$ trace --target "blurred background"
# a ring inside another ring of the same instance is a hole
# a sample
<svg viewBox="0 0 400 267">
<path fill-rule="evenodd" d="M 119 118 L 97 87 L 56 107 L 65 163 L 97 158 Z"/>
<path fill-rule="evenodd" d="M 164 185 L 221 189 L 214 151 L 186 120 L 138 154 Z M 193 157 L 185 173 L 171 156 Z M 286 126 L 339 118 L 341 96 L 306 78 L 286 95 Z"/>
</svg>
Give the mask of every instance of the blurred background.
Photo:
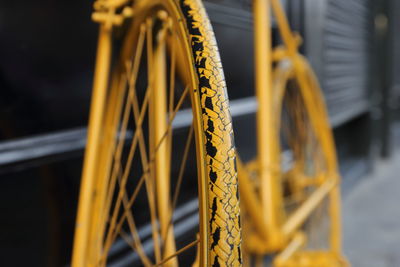
<svg viewBox="0 0 400 267">
<path fill-rule="evenodd" d="M 74 224 L 85 140 L 97 38 L 97 25 L 91 21 L 92 1 L 64 0 L 0 1 L 0 252 L 0 266 L 65 266 L 70 260 Z M 284 0 L 292 27 L 304 37 L 301 51 L 311 62 L 317 73 L 324 92 L 335 137 L 343 180 L 344 240 L 345 252 L 355 266 L 400 266 L 400 257 L 395 249 L 400 243 L 399 209 L 395 207 L 400 191 L 399 173 L 400 121 L 400 68 L 400 0 Z M 206 0 L 205 4 L 215 31 L 222 59 L 231 101 L 236 143 L 244 158 L 254 156 L 255 148 L 254 138 L 250 138 L 248 129 L 254 129 L 253 35 L 252 28 L 251 0 Z"/>
</svg>

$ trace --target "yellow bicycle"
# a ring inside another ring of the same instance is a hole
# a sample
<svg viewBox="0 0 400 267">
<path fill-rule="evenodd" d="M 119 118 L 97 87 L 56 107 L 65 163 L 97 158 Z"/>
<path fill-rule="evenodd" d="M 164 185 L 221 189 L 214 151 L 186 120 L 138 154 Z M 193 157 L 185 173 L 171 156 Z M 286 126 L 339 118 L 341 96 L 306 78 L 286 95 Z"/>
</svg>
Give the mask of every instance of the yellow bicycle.
<svg viewBox="0 0 400 267">
<path fill-rule="evenodd" d="M 348 266 L 341 254 L 340 203 L 339 178 L 334 144 L 326 110 L 319 85 L 309 64 L 297 51 L 302 39 L 291 31 L 279 0 L 253 0 L 254 11 L 257 113 L 257 158 L 245 163 L 238 159 L 243 229 L 243 253 L 241 249 L 241 233 L 239 222 L 238 188 L 231 121 L 223 73 L 212 29 L 200 0 L 98 0 L 95 4 L 94 20 L 100 23 L 100 31 L 88 136 L 74 244 L 72 266 L 132 265 L 137 266 L 176 266 L 192 262 L 193 266 L 239 266 L 246 265 L 267 263 L 265 255 L 271 255 L 273 266 Z M 270 5 L 275 16 L 284 45 L 271 49 Z M 120 51 L 118 59 L 113 62 L 111 54 L 115 49 Z M 113 36 L 124 36 L 115 42 Z"/>
<path fill-rule="evenodd" d="M 334 143 L 322 94 L 317 80 L 307 60 L 299 54 L 298 49 L 301 41 L 300 37 L 291 31 L 285 14 L 279 0 L 253 0 L 255 42 L 256 94 L 258 106 L 256 117 L 257 129 L 257 158 L 245 164 L 238 159 L 241 202 L 242 206 L 244 264 L 249 266 L 253 258 L 258 267 L 268 262 L 264 256 L 269 255 L 274 266 L 348 266 L 341 254 L 340 197 L 339 185 L 340 179 L 338 172 Z M 281 46 L 272 49 L 270 12 L 274 14 L 282 42 Z"/>
<path fill-rule="evenodd" d="M 238 190 L 231 120 L 223 73 L 214 35 L 202 4 L 199 0 L 176 1 L 172 0 L 97 0 L 94 6 L 93 20 L 100 23 L 100 29 L 89 125 L 73 250 L 72 266 L 163 266 L 176 266 L 192 261 L 194 266 L 237 266 L 241 264 Z M 118 59 L 114 60 L 110 54 L 115 51 L 119 51 Z"/>
</svg>

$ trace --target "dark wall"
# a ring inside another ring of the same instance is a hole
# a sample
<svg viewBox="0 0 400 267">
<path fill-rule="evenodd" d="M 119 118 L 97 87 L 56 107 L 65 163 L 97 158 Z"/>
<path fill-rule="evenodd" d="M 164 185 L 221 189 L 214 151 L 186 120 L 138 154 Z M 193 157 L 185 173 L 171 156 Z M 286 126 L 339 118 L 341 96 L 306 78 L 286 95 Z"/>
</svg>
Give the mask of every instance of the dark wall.
<svg viewBox="0 0 400 267">
<path fill-rule="evenodd" d="M 91 21 L 92 1 L 73 1 L 40 0 L 36 1 L 1 1 L 0 6 L 0 15 L 1 19 L 0 36 L 0 140 L 4 140 L 67 129 L 86 125 L 87 120 L 97 36 L 97 25 Z M 232 98 L 240 97 L 247 94 L 252 86 L 252 81 L 242 77 L 251 76 L 252 71 L 251 50 L 251 26 L 248 21 L 244 31 L 242 26 L 233 28 L 225 23 L 217 23 L 215 27 L 217 34 L 229 79 Z M 229 13 L 218 7 L 222 4 L 237 11 L 248 10 L 248 2 L 239 0 L 221 1 L 209 1 L 212 9 L 216 10 L 214 17 L 218 17 L 221 12 L 229 14 L 226 20 L 230 25 Z M 239 54 L 235 60 L 224 51 L 232 51 L 233 47 L 247 52 Z M 238 23 L 238 17 L 233 17 L 234 23 Z M 231 73 L 238 73 L 242 75 L 229 75 Z M 240 87 L 248 90 L 235 90 Z"/>
<path fill-rule="evenodd" d="M 0 140 L 26 136 L 75 127 L 86 124 L 90 94 L 96 43 L 97 27 L 90 19 L 92 8 L 92 1 L 57 1 L 39 0 L 37 1 L 0 1 L 0 8 L 0 110 Z"/>
</svg>

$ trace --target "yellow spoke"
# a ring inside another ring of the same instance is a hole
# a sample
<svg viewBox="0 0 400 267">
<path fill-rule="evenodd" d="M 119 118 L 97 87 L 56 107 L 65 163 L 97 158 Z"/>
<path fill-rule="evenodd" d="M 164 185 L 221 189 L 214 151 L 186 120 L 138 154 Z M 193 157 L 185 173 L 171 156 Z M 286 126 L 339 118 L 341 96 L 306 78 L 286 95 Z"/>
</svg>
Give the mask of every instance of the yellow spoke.
<svg viewBox="0 0 400 267">
<path fill-rule="evenodd" d="M 124 131 L 121 132 L 120 137 L 120 141 L 117 146 L 117 150 L 115 152 L 113 157 L 114 159 L 114 166 L 109 184 L 110 185 L 109 190 L 107 194 L 107 202 L 105 206 L 106 210 L 106 216 L 105 220 L 107 220 L 109 215 L 109 211 L 111 203 L 115 188 L 115 182 L 118 171 L 120 168 L 120 161 L 122 150 L 125 140 L 127 123 L 129 118 L 128 114 L 130 109 L 128 103 L 129 99 L 127 98 L 125 109 L 123 117 L 123 121 L 122 123 Z M 137 49 L 136 47 L 134 62 L 135 62 L 133 71 L 132 71 L 131 75 L 126 74 L 128 76 L 123 75 L 123 82 L 121 83 L 125 88 L 125 79 L 129 79 L 126 77 L 136 77 L 138 72 L 140 60 L 141 55 L 143 50 L 144 36 L 144 28 L 140 26 L 140 31 Z M 134 80 L 131 78 L 129 81 Z M 116 167 L 115 164 L 119 164 Z M 130 82 L 130 87 L 132 83 Z"/>
<path fill-rule="evenodd" d="M 167 126 L 167 130 L 164 133 L 160 139 L 159 143 L 156 146 L 154 150 L 154 152 L 157 152 L 159 147 L 161 146 L 163 142 L 166 138 L 167 134 L 169 133 L 169 129 L 172 127 L 172 123 L 184 100 L 188 92 L 189 87 L 186 87 L 175 109 L 170 117 L 170 119 Z"/>
<path fill-rule="evenodd" d="M 127 178 L 131 165 L 133 155 L 136 148 L 137 141 L 142 144 L 141 146 L 139 143 L 139 147 L 143 146 L 143 140 L 141 137 L 142 130 L 136 130 L 133 140 L 128 158 L 127 165 L 124 171 L 122 182 L 122 187 L 124 187 L 126 183 Z M 164 140 L 170 130 L 172 126 L 172 122 L 176 114 L 183 102 L 189 90 L 189 86 L 187 86 L 181 96 L 175 108 L 172 112 L 169 117 L 169 123 L 166 131 L 155 148 L 156 152 Z M 117 216 L 123 194 L 121 190 L 118 195 L 113 214 L 111 220 L 109 231 L 107 235 L 106 242 L 106 247 L 110 248 L 110 244 L 115 226 Z M 152 66 L 151 64 L 153 56 L 152 53 L 152 36 L 151 31 L 147 30 L 147 42 L 148 64 L 150 70 Z M 145 106 L 147 106 L 147 102 L 143 103 L 141 115 L 138 122 L 136 126 L 141 125 L 142 123 Z M 143 176 L 143 178 L 146 182 L 146 186 L 151 187 L 146 191 L 151 191 L 152 184 L 148 184 L 146 177 Z M 149 76 L 150 91 L 151 89 L 152 79 L 151 72 L 149 72 L 150 78 Z M 152 197 L 151 194 L 147 196 L 152 199 L 155 198 L 154 192 Z M 141 151 L 141 155 L 145 155 L 143 149 L 139 148 Z M 153 206 L 153 201 L 150 200 L 150 206 Z M 125 212 L 122 221 L 127 217 Z M 134 79 L 130 79 L 130 85 L 134 84 L 131 81 Z M 149 87 L 146 93 L 148 96 Z M 151 21 L 147 24 L 151 26 Z M 153 157 L 150 162 L 154 161 Z M 144 173 L 147 175 L 148 170 Z M 133 201 L 128 204 L 132 205 Z M 153 218 L 154 222 L 156 220 Z M 145 163 L 145 160 L 142 161 Z"/>
<path fill-rule="evenodd" d="M 152 31 L 153 23 L 152 19 L 148 18 L 146 22 L 146 26 L 147 32 L 146 30 L 147 42 L 146 41 L 147 56 L 148 74 L 149 86 L 152 87 L 153 85 L 153 77 L 152 73 L 153 69 L 153 49 L 152 45 L 153 41 Z"/>
<path fill-rule="evenodd" d="M 157 219 L 155 203 L 155 190 L 153 184 L 153 180 L 149 179 L 145 179 L 146 187 L 146 192 L 149 204 L 150 210 L 151 223 L 153 236 L 154 239 L 159 240 Z M 142 130 L 141 128 L 137 130 L 142 131 L 139 135 L 139 148 L 141 152 L 141 157 L 142 167 L 144 170 L 149 169 L 149 165 L 148 164 L 146 148 Z M 149 176 L 146 173 L 146 178 Z M 157 247 L 156 245 L 156 249 L 160 249 Z"/>
<path fill-rule="evenodd" d="M 190 243 L 184 247 L 180 249 L 175 253 L 167 257 L 160 262 L 159 262 L 152 266 L 160 266 L 167 262 L 173 258 L 179 255 L 185 251 L 198 244 L 199 243 L 199 239 L 196 239 L 196 240 Z"/>
<path fill-rule="evenodd" d="M 156 200 L 156 196 L 154 184 L 152 179 L 147 179 L 149 178 L 148 171 L 146 175 L 145 184 L 146 182 L 146 193 L 149 201 L 148 202 L 150 209 L 150 217 L 152 232 L 152 236 L 154 244 L 154 248 L 156 260 L 157 262 L 157 258 L 161 258 L 160 250 L 159 237 L 159 230 L 157 216 L 155 204 Z"/>
<path fill-rule="evenodd" d="M 97 214 L 97 222 L 93 222 L 93 224 L 99 226 L 95 229 L 92 229 L 95 234 L 98 241 L 96 246 L 101 250 L 103 249 L 103 245 L 102 241 L 104 236 L 107 223 L 104 218 L 107 212 L 107 206 L 109 201 L 107 198 L 109 189 L 110 175 L 112 171 L 113 163 L 113 159 L 117 145 L 124 142 L 125 138 L 124 133 L 120 133 L 119 138 L 116 138 L 118 132 L 121 125 L 121 121 L 123 108 L 126 99 L 124 99 L 126 88 L 124 87 L 125 81 L 125 77 L 118 72 L 114 72 L 111 80 L 108 105 L 105 110 L 104 131 L 104 135 L 100 153 L 99 154 L 102 159 L 100 160 L 98 172 L 95 179 L 103 181 L 97 185 L 97 189 L 95 189 L 99 198 L 96 202 L 97 207 L 93 208 Z M 122 127 L 121 132 L 126 131 L 126 127 Z"/>
<path fill-rule="evenodd" d="M 130 170 L 132 163 L 133 157 L 135 152 L 138 139 L 138 133 L 136 130 L 135 132 L 130 149 L 127 161 L 124 172 L 123 173 L 123 177 L 121 182 L 121 186 L 124 188 L 125 187 Z M 123 195 L 124 191 L 120 191 L 118 194 L 113 213 L 111 220 L 109 231 L 107 235 L 106 242 L 106 248 L 109 248 L 111 244 L 109 244 L 109 238 L 114 229 L 117 218 L 119 207 L 120 209 L 121 202 Z M 143 121 L 148 102 L 149 95 L 149 91 L 147 91 L 145 97 L 140 116 L 139 120 L 139 124 L 141 125 Z M 120 166 L 119 164 L 118 167 Z"/>
<path fill-rule="evenodd" d="M 130 61 L 126 63 L 126 76 L 130 77 L 129 82 L 129 99 L 131 104 L 133 104 L 132 94 L 136 92 L 135 88 L 136 84 L 137 76 L 139 70 L 140 62 L 141 57 L 143 48 L 145 28 L 144 25 L 141 25 L 140 30 L 140 34 L 138 42 L 138 47 L 135 54 L 133 61 L 133 68 L 131 71 L 129 63 Z M 145 265 L 151 265 L 150 261 L 146 255 L 143 251 L 143 248 L 136 230 L 136 226 L 134 220 L 131 209 L 127 207 L 129 202 L 126 195 L 126 191 L 125 187 L 120 186 L 120 190 L 124 190 L 123 203 L 125 212 L 127 212 L 128 224 L 131 231 L 132 237 L 139 256 L 142 260 Z M 134 112 L 135 122 L 139 129 L 139 141 L 142 136 L 142 132 L 139 123 L 139 107 Z M 119 174 L 118 179 L 121 184 L 121 178 Z"/>
<path fill-rule="evenodd" d="M 151 266 L 151 262 L 147 256 L 144 252 L 140 239 L 137 233 L 137 230 L 132 211 L 128 206 L 128 199 L 126 195 L 126 191 L 124 187 L 120 189 L 125 191 L 124 193 L 123 200 L 124 210 L 127 214 L 127 217 L 128 225 L 130 229 L 134 246 L 133 249 L 136 250 L 143 263 L 147 266 Z M 122 175 L 121 171 L 118 176 L 118 182 L 121 183 L 121 173 Z"/>
<path fill-rule="evenodd" d="M 129 87 L 131 91 L 136 86 L 137 76 L 139 70 L 142 53 L 144 45 L 145 33 L 145 29 L 144 25 L 141 25 L 140 29 L 140 33 L 138 41 L 138 45 L 133 61 L 133 67 L 131 71 L 130 68 L 130 63 L 131 61 L 126 62 L 125 64 L 127 75 L 127 77 L 130 77 L 129 82 Z"/>
<path fill-rule="evenodd" d="M 132 90 L 135 86 L 137 78 L 137 75 L 131 75 L 130 84 L 129 97 L 132 104 L 132 108 L 136 127 L 136 131 L 138 132 L 139 136 L 139 146 L 143 170 L 147 168 L 147 156 L 143 134 L 142 129 L 138 122 L 139 120 L 139 110 L 137 97 L 136 90 Z M 136 73 L 139 66 L 140 61 L 137 59 L 141 57 L 141 53 L 135 56 L 135 60 L 133 65 L 134 69 L 131 74 Z M 130 69 L 130 65 L 128 61 L 125 65 L 126 65 L 126 71 L 129 77 Z M 142 38 L 139 43 L 139 44 L 142 49 L 144 42 L 144 38 Z M 150 209 L 153 210 L 155 209 L 153 204 L 150 200 Z M 152 199 L 153 197 L 149 195 L 149 190 L 147 190 L 149 199 Z M 145 28 L 141 27 L 144 37 L 144 32 Z M 148 49 L 149 53 L 152 50 Z M 147 182 L 146 183 L 146 187 L 148 187 Z M 151 40 L 148 37 L 147 40 Z M 148 34 L 148 31 L 145 32 Z M 150 90 L 150 88 L 147 89 Z M 155 212 L 150 212 L 153 213 Z"/>
<path fill-rule="evenodd" d="M 130 224 L 130 229 L 132 226 L 135 232 L 132 232 L 132 230 L 131 230 L 132 240 L 129 240 L 128 235 L 128 234 L 123 231 L 120 231 L 120 235 L 125 241 L 133 250 L 134 251 L 136 251 L 142 262 L 145 266 L 152 266 L 152 264 L 150 260 L 145 253 L 139 237 L 137 233 L 135 224 L 132 217 Z M 128 223 L 130 220 L 128 216 L 128 218 Z"/>
<path fill-rule="evenodd" d="M 133 218 L 132 212 L 129 209 L 128 216 L 128 224 L 131 231 L 131 234 L 133 242 L 126 239 L 125 240 L 139 256 L 142 262 L 146 266 L 151 266 L 152 264 L 150 260 L 145 253 L 139 236 L 138 236 L 136 228 L 136 225 Z M 125 195 L 123 202 L 125 207 L 128 203 L 128 201 Z M 122 231 L 120 231 L 121 235 Z"/>
<path fill-rule="evenodd" d="M 178 178 L 176 186 L 174 193 L 172 205 L 172 210 L 167 228 L 166 235 L 167 236 L 164 236 L 162 240 L 166 240 L 168 237 L 169 231 L 170 233 L 169 229 L 172 224 L 173 218 L 173 211 L 175 210 L 182 182 L 188 154 L 193 135 L 193 128 L 194 130 L 193 123 L 190 128 L 187 140 L 185 145 L 184 154 L 182 158 L 182 161 L 179 170 Z"/>
<path fill-rule="evenodd" d="M 182 105 L 185 98 L 186 97 L 189 90 L 189 86 L 187 86 L 181 96 L 174 110 L 173 109 L 172 115 L 169 116 L 169 121 L 167 126 L 167 130 L 165 131 L 155 149 L 155 153 L 165 139 L 168 133 L 169 133 L 169 129 L 172 127 L 172 123 L 175 118 L 175 117 L 181 106 Z"/>
<path fill-rule="evenodd" d="M 135 190 L 135 191 L 131 197 L 128 204 L 128 208 L 131 208 L 142 185 L 145 180 L 147 180 L 146 177 L 150 170 L 150 164 L 154 162 L 155 158 L 153 155 L 147 165 L 147 167 L 144 171 Z M 187 86 L 180 100 L 173 113 L 172 119 L 169 123 L 168 128 L 172 127 L 172 122 L 183 101 L 182 100 L 187 93 L 188 89 L 188 87 Z M 121 217 L 118 223 L 117 222 L 117 227 L 114 227 L 116 233 L 118 232 L 127 216 L 126 212 L 124 212 Z M 159 150 L 160 145 L 165 139 L 167 135 L 168 131 L 168 129 L 167 129 L 160 140 L 160 141 L 155 148 L 154 154 L 155 153 Z M 112 238 L 109 242 L 115 238 L 115 234 L 114 237 L 111 236 L 106 239 Z M 111 233 L 110 229 L 109 231 L 109 235 Z M 134 135 L 136 136 L 137 131 Z"/>
<path fill-rule="evenodd" d="M 140 251 L 135 243 L 132 243 L 132 240 L 130 240 L 129 235 L 124 231 L 120 231 L 120 235 L 124 240 L 132 249 L 132 250 L 137 252 L 137 253 L 141 259 L 141 260 L 145 267 L 146 266 L 153 266 L 153 265 L 149 259 L 147 257 L 144 252 L 145 251 Z"/>
<path fill-rule="evenodd" d="M 129 118 L 129 107 L 128 103 L 129 99 L 127 99 L 125 105 L 125 107 L 122 120 L 120 132 L 116 149 L 114 152 L 113 156 L 114 162 L 111 173 L 111 177 L 109 183 L 109 189 L 107 193 L 107 201 L 105 205 L 105 210 L 104 214 L 105 216 L 104 220 L 106 221 L 108 220 L 110 205 L 111 207 L 112 198 L 114 193 L 117 175 L 117 172 L 120 167 L 120 160 L 126 137 L 126 131 Z M 123 83 L 125 87 L 125 80 Z M 125 77 L 122 78 L 125 79 Z"/>
<path fill-rule="evenodd" d="M 120 231 L 125 219 L 127 215 L 127 210 L 131 208 L 142 186 L 145 181 L 147 174 L 148 173 L 144 173 L 140 178 L 138 182 L 138 184 L 135 189 L 134 192 L 127 203 L 126 208 L 125 206 L 124 212 L 121 217 L 121 218 L 116 225 L 115 229 L 115 233 L 116 234 L 112 235 L 111 240 L 114 241 L 116 236 L 119 232 Z"/>
<path fill-rule="evenodd" d="M 176 115 L 177 112 L 180 108 L 184 100 L 187 95 L 190 86 L 188 85 L 187 85 L 184 90 L 178 101 L 178 102 L 173 111 L 172 115 L 169 116 L 169 118 L 170 124 L 171 124 Z"/>
<path fill-rule="evenodd" d="M 173 37 L 171 37 L 172 40 L 170 41 L 171 47 L 171 55 L 170 74 L 169 95 L 168 111 L 170 115 L 171 117 L 171 115 L 173 111 L 175 92 L 175 81 L 176 61 L 176 49 Z M 168 150 L 167 154 L 170 155 L 169 159 L 171 159 L 172 146 L 173 140 L 173 131 L 170 127 L 168 144 L 167 148 Z M 169 161 L 168 165 L 170 166 L 171 163 Z M 168 119 L 171 120 L 170 118 Z"/>
<path fill-rule="evenodd" d="M 130 83 L 129 98 L 131 101 L 136 127 L 135 137 L 137 136 L 139 140 L 139 148 L 141 152 L 141 157 L 143 169 L 146 170 L 143 176 L 141 177 L 140 182 L 130 200 L 127 208 L 131 207 L 138 192 L 142 185 L 142 181 L 146 181 L 147 192 L 149 200 L 149 204 L 152 216 L 153 234 L 156 227 L 156 223 L 155 210 L 153 199 L 155 199 L 155 194 L 153 194 L 152 186 L 151 182 L 146 177 L 148 173 L 147 161 L 147 157 L 146 152 L 142 131 L 140 119 L 137 114 L 138 114 L 138 107 L 137 98 L 134 90 L 132 90 L 133 86 L 136 80 L 131 78 Z M 118 223 L 115 233 L 108 236 L 108 243 L 110 243 L 110 240 L 114 240 L 127 215 L 126 210 L 121 219 Z M 147 30 L 147 44 L 148 58 L 152 58 L 152 50 L 151 45 L 152 41 L 151 32 Z M 127 71 L 129 72 L 129 64 L 126 64 Z M 151 90 L 150 84 L 146 94 Z M 154 237 L 158 239 L 158 234 Z M 151 84 L 151 81 L 148 82 Z M 112 231 L 108 232 L 111 233 Z"/>
<path fill-rule="evenodd" d="M 188 158 L 188 154 L 193 135 L 194 130 L 193 123 L 190 128 L 187 140 L 184 151 L 184 154 L 182 158 L 182 162 L 180 167 L 178 179 L 176 187 L 173 198 L 173 209 L 175 209 L 177 201 L 178 196 L 180 191 L 181 184 L 183 179 L 183 175 L 185 170 L 187 158 Z"/>
<path fill-rule="evenodd" d="M 129 97 L 132 104 L 132 110 L 134 115 L 134 119 L 136 127 L 136 131 L 138 132 L 139 136 L 139 146 L 142 164 L 143 169 L 147 169 L 147 156 L 143 134 L 142 128 L 139 124 L 139 107 L 136 92 L 136 90 L 132 90 L 136 83 L 136 76 L 131 75 L 130 84 Z M 148 197 L 150 201 L 149 206 L 151 210 L 155 209 L 154 206 L 153 201 L 151 201 L 154 198 L 150 194 L 149 190 L 147 190 Z M 135 60 L 133 66 L 137 69 L 139 65 L 139 61 L 135 61 L 141 55 L 136 55 Z M 130 71 L 129 61 L 126 64 L 126 70 L 128 74 Z M 140 41 L 140 46 L 143 47 L 144 40 Z M 149 187 L 147 180 L 146 181 L 146 187 Z M 152 215 L 152 221 L 156 221 L 155 220 Z M 151 88 L 146 89 L 151 91 Z M 151 214 L 154 214 L 152 210 Z M 155 224 L 154 222 L 151 223 Z M 143 29 L 145 28 L 140 28 Z"/>
<path fill-rule="evenodd" d="M 172 49 L 171 58 L 171 62 L 170 79 L 170 83 L 169 87 L 170 91 L 169 98 L 169 112 L 172 113 L 174 101 L 175 78 L 176 62 L 176 50 L 175 46 L 172 46 L 171 51 Z"/>
<path fill-rule="evenodd" d="M 138 122 L 138 118 L 139 108 L 136 91 L 131 91 L 130 89 L 129 93 L 129 97 L 131 101 L 133 113 L 136 127 L 136 131 L 138 131 L 139 135 L 139 147 L 141 159 L 142 167 L 143 169 L 147 169 L 148 165 L 146 147 L 143 135 L 143 131 L 141 126 Z M 146 179 L 146 191 L 149 202 L 151 222 L 153 233 L 153 238 L 157 240 L 159 239 L 158 237 L 157 222 L 155 206 L 154 201 L 155 201 L 153 184 L 151 180 Z M 159 250 L 158 243 L 155 247 L 155 250 Z M 151 91 L 151 88 L 147 89 Z M 158 252 L 155 254 L 159 254 Z"/>
</svg>

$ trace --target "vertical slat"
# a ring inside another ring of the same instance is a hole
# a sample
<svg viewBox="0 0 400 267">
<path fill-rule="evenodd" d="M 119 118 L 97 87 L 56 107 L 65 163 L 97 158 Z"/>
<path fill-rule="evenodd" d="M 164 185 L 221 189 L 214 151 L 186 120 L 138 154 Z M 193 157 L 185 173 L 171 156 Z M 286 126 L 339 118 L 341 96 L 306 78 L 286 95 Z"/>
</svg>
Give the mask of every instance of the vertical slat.
<svg viewBox="0 0 400 267">
<path fill-rule="evenodd" d="M 344 113 L 348 112 L 349 120 L 352 113 L 350 112 L 355 105 L 361 105 L 368 101 L 369 73 L 368 66 L 369 64 L 371 31 L 369 24 L 372 17 L 368 7 L 369 0 L 327 0 L 327 5 L 324 23 L 322 51 L 322 64 L 321 79 L 330 115 L 333 116 L 343 112 Z"/>
</svg>

